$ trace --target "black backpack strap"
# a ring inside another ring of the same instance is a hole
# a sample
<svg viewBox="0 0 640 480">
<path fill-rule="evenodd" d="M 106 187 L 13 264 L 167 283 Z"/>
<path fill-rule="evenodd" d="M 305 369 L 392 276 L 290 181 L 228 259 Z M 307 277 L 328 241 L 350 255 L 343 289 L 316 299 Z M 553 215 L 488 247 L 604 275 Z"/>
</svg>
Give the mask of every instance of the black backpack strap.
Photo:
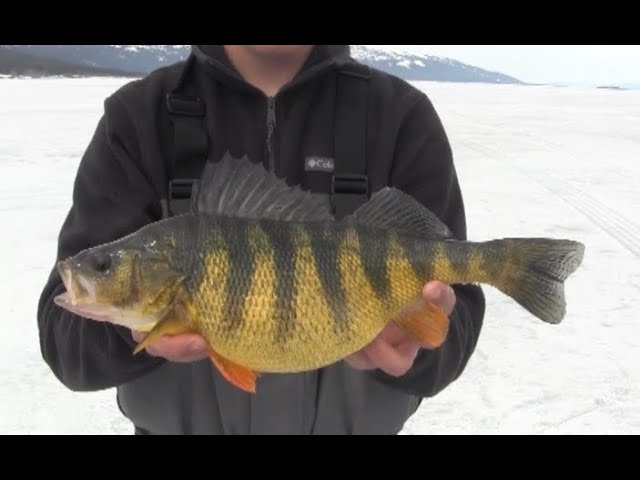
<svg viewBox="0 0 640 480">
<path fill-rule="evenodd" d="M 189 75 L 196 58 L 191 54 L 185 64 L 177 85 L 166 97 L 166 106 L 173 128 L 173 149 L 169 165 L 167 169 L 168 186 L 165 199 L 162 203 L 163 217 L 166 218 L 178 214 L 185 213 L 190 210 L 192 194 L 206 162 L 209 146 L 205 120 L 206 109 L 203 100 L 196 95 L 193 79 L 189 81 Z"/>
<path fill-rule="evenodd" d="M 370 71 L 367 66 L 353 62 L 343 64 L 338 72 L 337 80 L 336 106 L 334 127 L 335 155 L 335 169 L 332 181 L 331 193 L 332 205 L 335 217 L 339 220 L 352 212 L 369 199 L 369 182 L 367 174 L 367 159 L 366 144 Z"/>
</svg>

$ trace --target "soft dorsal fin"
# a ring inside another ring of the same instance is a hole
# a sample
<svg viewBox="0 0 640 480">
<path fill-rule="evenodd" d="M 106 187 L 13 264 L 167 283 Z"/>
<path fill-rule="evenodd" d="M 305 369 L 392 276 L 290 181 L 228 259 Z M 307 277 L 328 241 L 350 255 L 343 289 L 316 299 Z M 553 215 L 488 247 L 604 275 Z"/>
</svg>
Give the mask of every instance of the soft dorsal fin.
<svg viewBox="0 0 640 480">
<path fill-rule="evenodd" d="M 195 204 L 195 212 L 208 214 L 256 219 L 267 219 L 297 222 L 333 221 L 330 204 L 327 198 L 304 191 L 299 187 L 288 186 L 285 181 L 265 169 L 262 165 L 252 163 L 247 156 L 235 159 L 228 151 L 219 162 L 208 162 L 204 169 Z"/>
<path fill-rule="evenodd" d="M 350 222 L 392 230 L 423 239 L 441 239 L 454 237 L 452 233 L 446 225 L 433 213 L 409 195 L 395 188 L 386 187 L 373 194 L 370 199 L 351 215 L 342 220 Z"/>
</svg>

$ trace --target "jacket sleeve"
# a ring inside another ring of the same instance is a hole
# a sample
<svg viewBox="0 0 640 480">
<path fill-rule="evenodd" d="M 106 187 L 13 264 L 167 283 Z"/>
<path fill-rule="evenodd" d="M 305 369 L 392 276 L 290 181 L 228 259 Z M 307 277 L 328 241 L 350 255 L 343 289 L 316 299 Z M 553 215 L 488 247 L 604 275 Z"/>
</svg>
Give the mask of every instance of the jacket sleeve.
<svg viewBox="0 0 640 480">
<path fill-rule="evenodd" d="M 466 240 L 466 222 L 463 201 L 448 139 L 440 119 L 428 98 L 421 93 L 420 99 L 407 114 L 398 136 L 391 175 L 391 184 L 410 194 L 433 212 L 450 228 L 457 239 Z M 456 296 L 456 306 L 450 318 L 450 328 L 447 338 L 441 347 L 433 351 L 424 349 L 420 351 L 412 368 L 404 376 L 396 378 L 376 369 L 374 374 L 381 382 L 422 397 L 434 396 L 458 378 L 464 370 L 476 346 L 482 326 L 485 309 L 485 299 L 481 287 L 474 285 L 453 285 Z"/>
<path fill-rule="evenodd" d="M 73 189 L 73 203 L 59 234 L 56 262 L 73 255 L 84 249 L 114 240 L 134 231 L 155 219 L 156 195 L 140 163 L 140 153 L 133 124 L 123 104 L 114 96 L 105 101 L 105 112 L 80 163 Z M 41 295 L 37 313 L 41 354 L 59 380 L 71 390 L 88 391 L 109 388 L 129 381 L 150 371 L 164 361 L 147 355 L 146 351 L 134 356 L 132 352 L 135 345 L 129 329 L 82 318 L 58 307 L 52 300 L 65 290 L 55 266 Z"/>
</svg>

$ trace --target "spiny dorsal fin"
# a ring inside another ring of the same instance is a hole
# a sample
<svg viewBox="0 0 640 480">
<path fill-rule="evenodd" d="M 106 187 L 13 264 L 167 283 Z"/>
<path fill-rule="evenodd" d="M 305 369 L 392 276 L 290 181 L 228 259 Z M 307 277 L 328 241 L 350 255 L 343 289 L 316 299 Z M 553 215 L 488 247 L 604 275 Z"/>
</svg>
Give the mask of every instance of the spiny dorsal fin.
<svg viewBox="0 0 640 480">
<path fill-rule="evenodd" d="M 333 221 L 328 199 L 322 196 L 312 194 L 297 187 L 288 186 L 286 182 L 265 169 L 262 165 L 252 163 L 247 156 L 237 159 L 227 152 L 219 162 L 208 162 L 204 170 L 198 190 L 195 207 L 196 213 L 200 213 L 256 219 L 268 219 L 294 222 Z"/>
<path fill-rule="evenodd" d="M 409 195 L 397 189 L 390 187 L 386 187 L 373 194 L 370 199 L 351 215 L 343 219 L 345 221 L 392 230 L 423 239 L 437 239 L 450 238 L 454 235 L 445 224 L 433 213 Z"/>
</svg>

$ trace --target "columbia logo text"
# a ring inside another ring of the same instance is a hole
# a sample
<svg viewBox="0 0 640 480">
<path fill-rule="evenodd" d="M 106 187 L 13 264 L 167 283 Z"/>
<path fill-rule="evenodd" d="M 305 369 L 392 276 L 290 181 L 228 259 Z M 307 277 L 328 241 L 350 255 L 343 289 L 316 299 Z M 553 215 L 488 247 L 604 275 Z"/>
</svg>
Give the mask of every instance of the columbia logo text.
<svg viewBox="0 0 640 480">
<path fill-rule="evenodd" d="M 325 157 L 314 156 L 305 158 L 305 170 L 309 171 L 334 172 L 335 161 L 333 158 Z"/>
</svg>

